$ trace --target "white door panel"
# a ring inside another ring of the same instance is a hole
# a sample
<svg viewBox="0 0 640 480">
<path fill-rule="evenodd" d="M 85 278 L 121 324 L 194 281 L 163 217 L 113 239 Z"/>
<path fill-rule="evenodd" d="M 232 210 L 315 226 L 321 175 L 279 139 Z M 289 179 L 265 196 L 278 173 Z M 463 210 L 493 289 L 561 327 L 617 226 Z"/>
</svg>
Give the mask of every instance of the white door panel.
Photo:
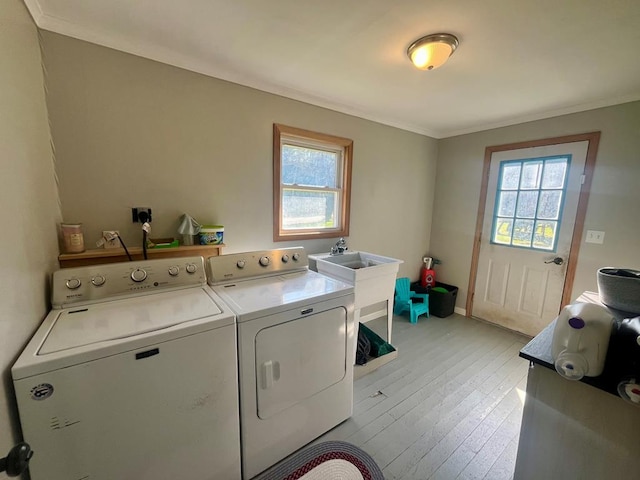
<svg viewBox="0 0 640 480">
<path fill-rule="evenodd" d="M 258 415 L 261 419 L 266 419 L 341 381 L 346 376 L 347 352 L 347 315 L 344 308 L 337 308 L 263 329 L 256 336 L 255 344 L 256 352 L 256 369 L 258 373 L 257 395 Z"/>
<path fill-rule="evenodd" d="M 487 270 L 486 288 L 485 290 L 484 301 L 501 307 L 505 307 L 507 289 L 509 276 L 510 264 L 503 262 L 499 260 L 490 258 Z"/>
</svg>

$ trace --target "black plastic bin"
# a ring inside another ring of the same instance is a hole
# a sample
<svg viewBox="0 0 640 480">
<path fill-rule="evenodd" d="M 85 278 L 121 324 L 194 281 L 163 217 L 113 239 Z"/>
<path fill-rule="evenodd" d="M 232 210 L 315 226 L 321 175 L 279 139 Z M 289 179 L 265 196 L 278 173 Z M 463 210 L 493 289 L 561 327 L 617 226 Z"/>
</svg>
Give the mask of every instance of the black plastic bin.
<svg viewBox="0 0 640 480">
<path fill-rule="evenodd" d="M 446 289 L 447 293 L 435 291 L 428 287 L 422 287 L 419 282 L 411 283 L 411 290 L 412 290 L 418 293 L 429 293 L 429 313 L 438 317 L 446 317 L 454 313 L 455 305 L 458 291 L 458 287 L 450 285 L 440 282 L 436 282 L 435 287 L 440 287 Z"/>
</svg>

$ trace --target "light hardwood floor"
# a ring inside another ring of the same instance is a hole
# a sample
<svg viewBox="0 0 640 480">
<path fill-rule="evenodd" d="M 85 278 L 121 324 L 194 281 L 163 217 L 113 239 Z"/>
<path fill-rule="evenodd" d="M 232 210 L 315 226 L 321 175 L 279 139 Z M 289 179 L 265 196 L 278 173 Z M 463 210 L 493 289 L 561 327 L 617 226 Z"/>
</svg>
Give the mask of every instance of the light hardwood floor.
<svg viewBox="0 0 640 480">
<path fill-rule="evenodd" d="M 501 480 L 513 477 L 528 366 L 528 362 L 518 357 L 518 352 L 527 342 L 529 338 L 455 314 L 446 318 L 421 318 L 414 326 L 404 317 L 394 317 L 392 344 L 399 350 L 398 358 L 356 381 L 354 385 L 354 412 L 352 417 L 321 437 L 314 443 L 330 440 L 343 440 L 355 444 L 370 454 L 381 468 L 386 480 L 469 479 Z M 366 324 L 384 338 L 385 324 L 381 318 Z"/>
</svg>

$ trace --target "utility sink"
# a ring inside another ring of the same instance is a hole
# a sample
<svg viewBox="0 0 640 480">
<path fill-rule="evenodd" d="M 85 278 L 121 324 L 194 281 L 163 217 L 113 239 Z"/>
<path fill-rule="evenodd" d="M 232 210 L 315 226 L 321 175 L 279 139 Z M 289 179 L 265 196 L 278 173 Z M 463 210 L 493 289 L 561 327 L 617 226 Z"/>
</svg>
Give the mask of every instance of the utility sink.
<svg viewBox="0 0 640 480">
<path fill-rule="evenodd" d="M 310 260 L 315 260 L 317 271 L 349 282 L 354 284 L 358 281 L 370 278 L 385 276 L 389 274 L 393 274 L 393 287 L 395 284 L 395 277 L 398 271 L 400 265 L 404 261 L 365 252 L 354 251 L 350 251 L 340 254 L 333 255 L 329 254 L 317 254 L 308 256 Z M 310 266 L 313 268 L 313 261 Z"/>
<path fill-rule="evenodd" d="M 310 268 L 328 276 L 340 279 L 354 285 L 355 302 L 354 300 L 355 321 L 365 323 L 386 313 L 388 321 L 387 332 L 387 340 L 390 344 L 393 301 L 395 286 L 395 282 L 399 266 L 404 261 L 367 252 L 355 251 L 348 251 L 341 254 L 332 255 L 328 253 L 308 255 Z M 361 316 L 361 310 L 383 302 L 382 310 L 377 310 Z"/>
</svg>

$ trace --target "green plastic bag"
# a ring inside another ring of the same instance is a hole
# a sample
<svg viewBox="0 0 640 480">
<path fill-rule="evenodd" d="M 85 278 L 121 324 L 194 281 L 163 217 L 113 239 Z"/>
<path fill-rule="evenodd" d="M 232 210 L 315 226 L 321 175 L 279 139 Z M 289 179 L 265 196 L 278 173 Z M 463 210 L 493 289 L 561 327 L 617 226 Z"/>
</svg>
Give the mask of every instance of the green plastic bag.
<svg viewBox="0 0 640 480">
<path fill-rule="evenodd" d="M 395 348 L 384 340 L 374 332 L 364 325 L 365 324 L 360 323 L 359 326 L 360 329 L 369 340 L 371 345 L 370 355 L 373 357 L 380 357 L 385 355 L 391 352 L 395 351 Z"/>
</svg>

